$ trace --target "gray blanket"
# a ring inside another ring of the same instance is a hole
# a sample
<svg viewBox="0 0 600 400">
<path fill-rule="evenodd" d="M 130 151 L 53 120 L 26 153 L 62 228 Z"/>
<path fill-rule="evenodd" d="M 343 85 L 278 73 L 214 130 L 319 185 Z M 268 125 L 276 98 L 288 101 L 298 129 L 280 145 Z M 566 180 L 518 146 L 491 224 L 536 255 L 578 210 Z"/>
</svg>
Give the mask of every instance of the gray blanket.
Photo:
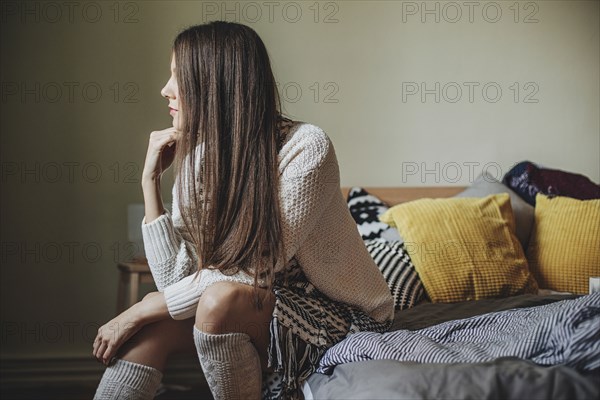
<svg viewBox="0 0 600 400">
<path fill-rule="evenodd" d="M 337 366 L 332 375 L 314 373 L 307 381 L 315 399 L 360 399 L 365 400 L 382 399 L 464 399 L 485 400 L 489 399 L 516 400 L 577 400 L 590 400 L 600 398 L 600 376 L 596 374 L 583 375 L 570 368 L 562 366 L 548 367 L 541 367 L 527 361 L 516 359 L 499 359 L 491 362 L 476 364 L 471 363 L 449 364 L 425 364 L 387 360 L 376 360 L 350 363 Z"/>
<path fill-rule="evenodd" d="M 315 399 L 500 399 L 591 399 L 600 398 L 600 370 L 593 366 L 599 361 L 598 351 L 600 326 L 598 326 L 598 297 L 585 296 L 575 303 L 587 310 L 581 313 L 562 312 L 561 321 L 571 321 L 565 325 L 577 331 L 582 324 L 583 335 L 556 332 L 555 337 L 568 337 L 582 344 L 582 349 L 572 343 L 566 343 L 572 354 L 567 354 L 558 348 L 554 350 L 555 355 L 562 353 L 565 358 L 584 360 L 576 369 L 565 365 L 543 367 L 522 359 L 510 357 L 496 358 L 491 361 L 431 363 L 388 360 L 377 360 L 341 363 L 334 367 L 330 375 L 315 373 L 307 380 Z M 463 319 L 492 312 L 501 312 L 526 307 L 541 306 L 567 299 L 573 299 L 577 296 L 542 296 L 525 295 L 502 299 L 493 299 L 451 304 L 425 304 L 405 311 L 397 312 L 393 329 L 418 330 L 442 323 Z M 450 337 L 460 338 L 461 329 L 454 331 L 450 329 L 445 332 Z M 536 336 L 535 330 L 527 329 L 528 325 L 535 325 L 540 315 L 523 326 Z M 350 350 L 363 357 L 365 347 Z M 548 315 L 564 308 L 563 304 L 556 306 Z M 561 328 L 547 328 L 546 332 Z M 492 337 L 492 343 L 498 337 Z"/>
<path fill-rule="evenodd" d="M 351 362 L 380 359 L 390 359 L 398 361 L 411 361 L 425 363 L 457 363 L 461 362 L 480 363 L 503 357 L 515 357 L 532 361 L 540 365 L 565 365 L 583 371 L 592 371 L 600 369 L 600 292 L 575 299 L 561 301 L 541 306 L 507 310 L 443 323 L 416 331 L 402 330 L 384 333 L 362 332 L 351 335 L 328 350 L 321 359 L 318 372 L 329 373 L 335 365 Z"/>
</svg>

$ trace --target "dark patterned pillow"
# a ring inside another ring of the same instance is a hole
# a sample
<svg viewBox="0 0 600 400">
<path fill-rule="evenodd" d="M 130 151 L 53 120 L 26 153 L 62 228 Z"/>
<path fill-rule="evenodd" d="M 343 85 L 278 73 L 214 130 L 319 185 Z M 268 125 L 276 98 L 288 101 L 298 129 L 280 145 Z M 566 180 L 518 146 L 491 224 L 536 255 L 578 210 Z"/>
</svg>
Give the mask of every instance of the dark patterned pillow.
<svg viewBox="0 0 600 400">
<path fill-rule="evenodd" d="M 390 208 L 377 197 L 369 193 L 364 189 L 360 187 L 352 187 L 348 194 L 347 201 L 350 212 L 357 225 L 358 230 L 364 240 L 379 238 L 385 239 L 389 241 L 403 241 L 397 230 L 389 225 L 379 221 L 378 216 Z"/>
<path fill-rule="evenodd" d="M 502 182 L 524 199 L 530 205 L 535 206 L 535 199 L 538 192 L 550 196 L 560 196 L 569 197 L 581 200 L 600 199 L 600 185 L 596 184 L 587 177 L 583 175 L 560 170 L 543 168 L 529 161 L 523 161 L 513 167 L 503 178 Z"/>
<path fill-rule="evenodd" d="M 424 292 L 424 288 L 418 275 L 402 242 L 398 241 L 387 241 L 383 239 L 364 240 L 364 242 L 371 256 L 379 268 L 389 286 L 394 299 L 396 309 L 401 310 L 410 308 L 417 304 L 423 298 Z"/>
</svg>

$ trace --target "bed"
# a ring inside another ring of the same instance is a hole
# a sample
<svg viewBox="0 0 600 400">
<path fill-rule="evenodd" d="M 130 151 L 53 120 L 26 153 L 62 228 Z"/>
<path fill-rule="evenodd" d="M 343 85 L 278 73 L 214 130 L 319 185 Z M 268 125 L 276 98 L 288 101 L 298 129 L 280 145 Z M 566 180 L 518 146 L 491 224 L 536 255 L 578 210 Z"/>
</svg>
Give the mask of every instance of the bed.
<svg viewBox="0 0 600 400">
<path fill-rule="evenodd" d="M 479 296 L 461 301 L 434 301 L 428 296 L 417 296 L 419 300 L 409 304 L 403 296 L 404 306 L 396 308 L 394 322 L 388 333 L 364 333 L 353 334 L 328 350 L 321 360 L 320 368 L 305 381 L 302 389 L 305 399 L 600 399 L 600 294 L 586 295 L 553 290 L 542 290 L 536 285 L 536 291 L 504 292 L 496 296 Z M 389 207 L 423 198 L 439 199 L 472 195 L 467 187 L 389 188 L 363 188 L 362 196 L 368 193 L 368 201 L 377 200 Z M 518 225 L 519 206 L 513 197 L 512 205 Z M 414 293 L 427 291 L 413 283 L 410 290 Z M 529 254 L 540 245 L 537 241 L 529 247 Z M 349 199 L 350 188 L 342 188 L 343 195 Z M 600 267 L 593 259 L 592 271 L 597 272 Z M 481 338 L 486 329 L 494 334 Z M 532 209 L 526 218 L 534 219 Z M 591 223 L 600 222 L 595 214 Z M 522 242 L 524 254 L 528 243 Z M 516 230 L 531 229 L 522 225 Z M 516 349 L 512 352 L 506 349 L 512 346 Z M 496 335 L 494 329 L 504 330 Z"/>
</svg>

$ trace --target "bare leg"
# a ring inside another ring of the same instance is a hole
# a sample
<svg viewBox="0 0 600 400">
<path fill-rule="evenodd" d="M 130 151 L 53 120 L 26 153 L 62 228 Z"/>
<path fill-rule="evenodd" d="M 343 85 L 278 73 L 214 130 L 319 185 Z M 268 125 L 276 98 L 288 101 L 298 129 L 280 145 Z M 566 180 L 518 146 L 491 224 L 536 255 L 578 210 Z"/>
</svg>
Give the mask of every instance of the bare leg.
<svg viewBox="0 0 600 400">
<path fill-rule="evenodd" d="M 181 321 L 169 318 L 145 325 L 123 344 L 117 351 L 115 356 L 116 360 L 108 366 L 104 373 L 94 396 L 94 400 L 109 400 L 125 398 L 132 400 L 145 400 L 153 398 L 157 388 L 162 378 L 166 363 L 170 355 L 180 353 L 186 353 L 195 354 L 195 347 L 193 339 L 193 330 L 194 322 L 193 318 Z"/>
<path fill-rule="evenodd" d="M 150 366 L 161 371 L 164 371 L 169 355 L 183 353 L 195 354 L 196 351 L 193 339 L 193 329 L 194 319 L 190 318 L 186 320 L 175 320 L 171 319 L 163 320 L 145 326 L 127 341 L 119 350 L 116 357 L 122 359 L 144 365 Z"/>
</svg>

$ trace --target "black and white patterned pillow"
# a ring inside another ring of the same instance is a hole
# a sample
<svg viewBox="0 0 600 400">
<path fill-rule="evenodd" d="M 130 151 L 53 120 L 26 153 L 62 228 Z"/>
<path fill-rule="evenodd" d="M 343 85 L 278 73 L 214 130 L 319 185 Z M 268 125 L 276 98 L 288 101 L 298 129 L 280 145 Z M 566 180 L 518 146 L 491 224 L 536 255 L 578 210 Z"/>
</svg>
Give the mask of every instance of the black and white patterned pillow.
<svg viewBox="0 0 600 400">
<path fill-rule="evenodd" d="M 388 210 L 389 207 L 377 197 L 367 192 L 364 188 L 358 187 L 352 187 L 348 194 L 347 201 L 350 212 L 357 225 L 358 230 L 364 240 L 379 238 L 385 239 L 389 241 L 403 241 L 397 230 L 389 225 L 379 221 L 378 216 Z"/>
<path fill-rule="evenodd" d="M 402 242 L 398 241 L 388 241 L 381 239 L 377 239 L 365 240 L 364 242 L 371 256 L 379 268 L 389 286 L 394 299 L 396 309 L 401 310 L 410 308 L 417 304 L 423 297 L 424 293 L 424 289 L 419 277 Z"/>
</svg>

